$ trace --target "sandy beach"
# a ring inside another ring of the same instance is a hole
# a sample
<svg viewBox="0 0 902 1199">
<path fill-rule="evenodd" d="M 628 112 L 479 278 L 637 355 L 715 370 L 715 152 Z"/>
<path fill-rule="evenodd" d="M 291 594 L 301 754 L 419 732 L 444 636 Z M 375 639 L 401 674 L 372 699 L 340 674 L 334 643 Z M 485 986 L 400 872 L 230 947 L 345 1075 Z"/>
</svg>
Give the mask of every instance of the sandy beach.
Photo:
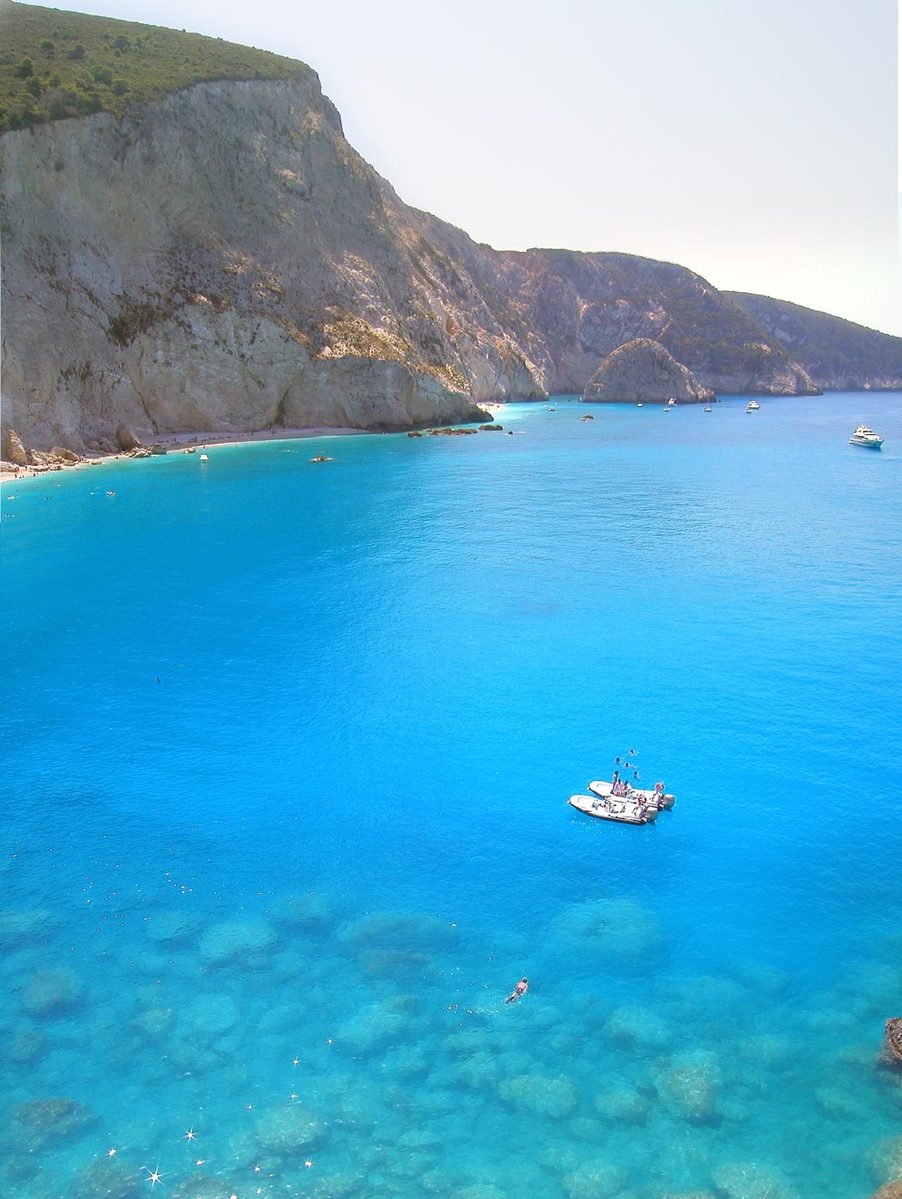
<svg viewBox="0 0 902 1199">
<path fill-rule="evenodd" d="M 203 451 L 213 447 L 233 446 L 248 443 L 338 436 L 367 435 L 372 431 L 343 427 L 318 427 L 299 429 L 277 429 L 263 430 L 240 436 L 228 433 L 213 433 L 205 431 L 167 434 L 157 438 L 150 444 L 163 447 L 167 453 L 187 453 L 191 451 Z M 69 470 L 101 466 L 109 462 L 145 458 L 148 446 L 139 452 L 126 451 L 110 454 L 86 454 L 74 462 L 58 462 L 40 467 L 24 466 L 16 470 L 3 469 L 0 473 L 0 483 L 9 483 L 53 473 L 59 470 Z"/>
</svg>

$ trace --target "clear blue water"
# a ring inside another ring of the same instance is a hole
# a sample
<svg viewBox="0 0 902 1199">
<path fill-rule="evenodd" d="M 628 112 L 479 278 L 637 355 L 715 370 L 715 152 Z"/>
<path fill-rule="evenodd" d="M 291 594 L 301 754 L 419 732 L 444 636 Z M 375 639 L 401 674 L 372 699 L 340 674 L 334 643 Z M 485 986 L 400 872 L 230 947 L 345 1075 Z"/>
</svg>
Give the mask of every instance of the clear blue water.
<svg viewBox="0 0 902 1199">
<path fill-rule="evenodd" d="M 4 815 L 0 1128 L 2 1193 L 32 1199 L 279 1197 L 637 1199 L 698 1195 L 730 1199 L 864 1199 L 902 1171 L 902 1084 L 876 1064 L 886 1017 L 902 1014 L 902 740 L 898 691 L 902 657 L 902 394 L 768 400 L 751 416 L 739 398 L 701 409 L 514 406 L 499 417 L 515 433 L 453 438 L 361 437 L 211 449 L 208 465 L 185 455 L 92 468 L 3 487 Z M 565 802 L 635 746 L 646 785 L 663 777 L 678 803 L 654 825 L 634 829 L 585 819 Z M 848 446 L 849 432 L 864 420 L 887 437 L 880 454 Z M 531 989 L 517 1005 L 502 1001 L 523 973 Z"/>
</svg>

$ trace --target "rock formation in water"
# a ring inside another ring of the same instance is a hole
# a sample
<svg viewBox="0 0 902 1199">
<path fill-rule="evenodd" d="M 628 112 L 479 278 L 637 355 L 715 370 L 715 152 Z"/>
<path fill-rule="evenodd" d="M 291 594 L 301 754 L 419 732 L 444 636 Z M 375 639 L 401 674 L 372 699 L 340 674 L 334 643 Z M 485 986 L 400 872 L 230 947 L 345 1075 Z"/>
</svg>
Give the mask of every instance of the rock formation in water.
<svg viewBox="0 0 902 1199">
<path fill-rule="evenodd" d="M 681 364 L 657 341 L 646 338 L 637 338 L 620 345 L 609 354 L 592 376 L 583 391 L 583 400 L 590 401 L 622 403 L 651 402 L 665 402 L 673 397 L 678 403 L 708 402 L 714 398 L 714 392 L 709 388 L 702 387 L 689 369 Z"/>
<path fill-rule="evenodd" d="M 902 1069 L 902 1017 L 887 1019 L 885 1026 L 885 1034 L 881 1058 L 885 1064 Z"/>
<path fill-rule="evenodd" d="M 371 429 L 400 429 L 484 418 L 477 405 L 492 400 L 543 398 L 549 392 L 580 393 L 599 362 L 625 341 L 652 337 L 709 388 L 722 392 L 791 394 L 818 390 L 808 372 L 739 305 L 686 268 L 628 255 L 547 250 L 497 252 L 431 215 L 409 208 L 344 139 L 339 116 L 310 69 L 296 63 L 290 79 L 208 80 L 117 113 L 104 112 L 8 131 L 0 139 L 3 204 L 3 426 L 17 431 L 26 448 L 116 449 L 127 442 L 149 444 L 168 433 L 190 430 L 237 435 L 273 427 L 346 426 Z"/>
</svg>

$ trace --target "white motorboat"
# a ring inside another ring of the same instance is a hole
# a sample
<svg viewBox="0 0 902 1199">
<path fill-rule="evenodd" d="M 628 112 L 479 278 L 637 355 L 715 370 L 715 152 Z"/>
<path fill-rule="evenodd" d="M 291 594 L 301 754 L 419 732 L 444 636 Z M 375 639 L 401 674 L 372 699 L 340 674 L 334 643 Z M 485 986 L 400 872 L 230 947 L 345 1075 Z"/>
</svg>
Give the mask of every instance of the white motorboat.
<svg viewBox="0 0 902 1199">
<path fill-rule="evenodd" d="M 612 798 L 603 799 L 593 795 L 578 795 L 570 796 L 568 803 L 578 810 L 590 816 L 611 821 L 639 825 L 650 822 L 657 813 L 652 814 L 637 804 L 628 800 Z"/>
<path fill-rule="evenodd" d="M 756 411 L 760 409 L 760 405 L 756 400 L 751 400 L 747 405 L 746 412 L 751 412 Z"/>
<path fill-rule="evenodd" d="M 867 448 L 880 449 L 884 440 L 866 425 L 859 425 L 853 433 L 850 439 L 850 444 L 854 445 L 863 446 Z"/>
<path fill-rule="evenodd" d="M 624 784 L 620 784 L 624 789 L 613 798 L 622 798 L 645 806 L 650 809 L 654 809 L 655 814 L 663 808 L 671 809 L 675 802 L 675 796 L 665 791 L 662 783 L 652 790 L 630 787 Z M 612 797 L 613 785 L 611 781 L 605 780 L 595 780 L 588 783 L 588 789 L 595 795 L 601 798 Z"/>
<path fill-rule="evenodd" d="M 709 405 L 704 407 L 704 412 L 708 413 L 712 411 L 712 407 Z"/>
<path fill-rule="evenodd" d="M 667 407 L 670 408 L 677 406 L 677 402 L 674 397 L 670 397 L 667 402 Z"/>
</svg>

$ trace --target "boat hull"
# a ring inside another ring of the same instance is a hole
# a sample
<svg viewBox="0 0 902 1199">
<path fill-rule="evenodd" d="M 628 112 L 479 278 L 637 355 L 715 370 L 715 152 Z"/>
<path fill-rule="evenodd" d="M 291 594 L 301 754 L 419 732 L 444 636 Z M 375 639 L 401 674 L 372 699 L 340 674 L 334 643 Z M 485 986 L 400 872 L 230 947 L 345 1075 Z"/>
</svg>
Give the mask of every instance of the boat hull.
<svg viewBox="0 0 902 1199">
<path fill-rule="evenodd" d="M 884 440 L 880 438 L 868 439 L 860 439 L 853 436 L 850 440 L 850 444 L 864 448 L 874 449 L 879 450 L 882 446 Z"/>
</svg>

